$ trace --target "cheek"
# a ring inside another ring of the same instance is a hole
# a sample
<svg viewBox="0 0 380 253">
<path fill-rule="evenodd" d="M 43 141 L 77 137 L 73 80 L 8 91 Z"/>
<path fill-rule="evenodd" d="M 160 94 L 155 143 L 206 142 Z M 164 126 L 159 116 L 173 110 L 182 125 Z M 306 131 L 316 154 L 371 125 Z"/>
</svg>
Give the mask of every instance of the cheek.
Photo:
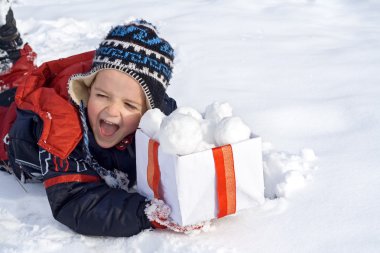
<svg viewBox="0 0 380 253">
<path fill-rule="evenodd" d="M 92 128 L 93 128 L 95 123 L 100 110 L 99 111 L 99 106 L 98 106 L 90 99 L 89 99 L 87 107 L 87 111 L 89 120 Z"/>
<path fill-rule="evenodd" d="M 130 133 L 134 132 L 137 128 L 139 124 L 141 117 L 141 115 L 139 114 L 132 114 L 134 115 L 129 115 L 123 118 L 124 127 L 125 125 L 129 134 Z"/>
</svg>

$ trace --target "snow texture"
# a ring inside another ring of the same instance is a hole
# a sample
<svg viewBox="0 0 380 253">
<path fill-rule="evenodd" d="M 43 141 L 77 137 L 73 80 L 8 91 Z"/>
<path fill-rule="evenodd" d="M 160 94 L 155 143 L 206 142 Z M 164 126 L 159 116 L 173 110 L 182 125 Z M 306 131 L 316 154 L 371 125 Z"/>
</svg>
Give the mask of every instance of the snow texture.
<svg viewBox="0 0 380 253">
<path fill-rule="evenodd" d="M 263 138 L 266 194 L 267 201 L 260 207 L 215 221 L 207 232 L 189 236 L 166 231 L 145 231 L 131 238 L 110 238 L 81 236 L 55 221 L 52 216 L 43 184 L 20 185 L 12 176 L 0 170 L 0 252 L 9 253 L 88 252 L 177 253 L 300 252 L 318 253 L 323 252 L 374 253 L 379 251 L 380 203 L 379 183 L 380 179 L 379 132 L 380 126 L 379 77 L 380 61 L 380 5 L 379 1 L 325 0 L 235 1 L 217 0 L 180 1 L 116 0 L 111 2 L 72 0 L 54 2 L 46 0 L 18 0 L 12 5 L 23 40 L 28 42 L 38 54 L 37 63 L 95 49 L 110 27 L 131 19 L 142 17 L 156 24 L 161 35 L 173 43 L 176 53 L 174 75 L 167 93 L 181 104 L 203 109 L 210 101 L 228 101 L 234 109 L 234 114 L 242 117 L 248 126 Z"/>
<path fill-rule="evenodd" d="M 263 143 L 263 157 L 264 175 L 265 197 L 271 199 L 281 197 L 287 197 L 295 191 L 304 187 L 308 181 L 312 180 L 312 173 L 318 168 L 315 164 L 317 158 L 315 155 L 313 150 L 309 149 L 302 149 L 300 155 L 293 154 L 289 154 L 285 152 L 273 150 L 273 144 L 267 143 Z"/>
<path fill-rule="evenodd" d="M 11 0 L 0 0 L 0 26 L 4 25 L 5 23 L 6 25 L 6 16 L 8 12 L 12 2 Z"/>
</svg>

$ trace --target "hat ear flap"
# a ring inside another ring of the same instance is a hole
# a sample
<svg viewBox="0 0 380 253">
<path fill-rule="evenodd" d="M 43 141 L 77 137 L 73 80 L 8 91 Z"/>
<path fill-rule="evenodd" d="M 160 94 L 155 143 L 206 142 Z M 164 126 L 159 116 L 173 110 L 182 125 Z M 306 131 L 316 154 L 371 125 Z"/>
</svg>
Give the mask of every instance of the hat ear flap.
<svg viewBox="0 0 380 253">
<path fill-rule="evenodd" d="M 80 106 L 81 100 L 85 106 L 87 106 L 88 100 L 90 95 L 91 87 L 95 79 L 98 69 L 97 71 L 93 71 L 89 73 L 82 74 L 78 74 L 71 77 L 68 82 L 68 92 L 71 99 L 76 105 Z"/>
</svg>

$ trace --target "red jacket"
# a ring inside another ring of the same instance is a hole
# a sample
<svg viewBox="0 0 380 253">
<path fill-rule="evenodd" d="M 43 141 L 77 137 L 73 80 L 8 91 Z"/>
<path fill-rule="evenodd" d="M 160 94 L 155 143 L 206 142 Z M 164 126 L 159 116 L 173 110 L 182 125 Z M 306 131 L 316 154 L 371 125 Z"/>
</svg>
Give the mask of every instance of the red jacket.
<svg viewBox="0 0 380 253">
<path fill-rule="evenodd" d="M 28 44 L 26 44 L 23 49 L 20 50 L 20 58 L 12 68 L 10 72 L 4 75 L 0 75 L 0 92 L 5 90 L 9 90 L 18 86 L 26 80 L 28 73 L 30 73 L 35 69 L 34 62 L 36 55 Z M 6 150 L 6 146 L 3 142 L 4 139 L 6 142 L 6 137 L 12 125 L 16 118 L 16 106 L 13 102 L 10 106 L 0 106 L 0 160 L 7 160 L 8 158 Z"/>
<path fill-rule="evenodd" d="M 19 109 L 32 111 L 38 115 L 43 121 L 44 125 L 42 134 L 37 144 L 54 155 L 64 159 L 70 154 L 80 141 L 82 136 L 82 132 L 79 117 L 75 107 L 69 102 L 67 88 L 67 83 L 70 76 L 76 73 L 81 73 L 86 72 L 90 69 L 95 52 L 91 51 L 66 58 L 43 63 L 38 69 L 34 67 L 33 62 L 35 54 L 27 44 L 21 52 L 21 57 L 16 63 L 9 74 L 0 77 L 0 83 L 10 88 L 17 86 L 17 92 L 15 98 L 15 103 Z M 5 120 L 0 126 L 0 139 L 4 139 L 16 117 L 15 110 L 15 106 L 11 104 L 11 108 L 0 108 L 0 116 Z M 6 145 L 0 145 L 0 160 L 7 160 Z"/>
</svg>

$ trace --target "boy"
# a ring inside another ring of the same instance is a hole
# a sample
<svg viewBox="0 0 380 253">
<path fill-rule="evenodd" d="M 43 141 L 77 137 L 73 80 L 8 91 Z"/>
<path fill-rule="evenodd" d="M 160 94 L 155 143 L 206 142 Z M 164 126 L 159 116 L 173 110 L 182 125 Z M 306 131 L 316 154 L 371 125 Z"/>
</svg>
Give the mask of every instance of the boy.
<svg viewBox="0 0 380 253">
<path fill-rule="evenodd" d="M 14 35 L 1 37 L 2 50 L 16 58 L 8 58 L 14 63 L 13 67 L 0 77 L 0 83 L 5 91 L 2 95 L 9 103 L 3 113 L 6 123 L 0 131 L 4 137 L 4 147 L 7 152 L 1 159 L 7 160 L 15 175 L 22 181 L 43 181 L 54 218 L 79 233 L 90 235 L 119 236 L 130 236 L 150 227 L 168 227 L 173 230 L 183 232 L 202 227 L 200 226 L 180 227 L 168 220 L 170 210 L 162 201 L 154 200 L 148 203 L 145 198 L 131 189 L 136 179 L 134 133 L 144 112 L 152 108 L 159 108 L 167 115 L 176 108 L 176 102 L 167 96 L 165 91 L 169 84 L 173 67 L 174 53 L 170 44 L 158 36 L 155 27 L 146 21 L 140 20 L 112 28 L 95 52 L 89 52 L 45 63 L 38 68 L 33 67 L 34 53 L 27 44 L 20 50 L 20 38 L 10 9 L 5 26 L 13 28 Z M 11 114 L 15 103 L 17 107 L 17 119 Z M 12 126 L 8 134 L 7 127 Z"/>
</svg>

